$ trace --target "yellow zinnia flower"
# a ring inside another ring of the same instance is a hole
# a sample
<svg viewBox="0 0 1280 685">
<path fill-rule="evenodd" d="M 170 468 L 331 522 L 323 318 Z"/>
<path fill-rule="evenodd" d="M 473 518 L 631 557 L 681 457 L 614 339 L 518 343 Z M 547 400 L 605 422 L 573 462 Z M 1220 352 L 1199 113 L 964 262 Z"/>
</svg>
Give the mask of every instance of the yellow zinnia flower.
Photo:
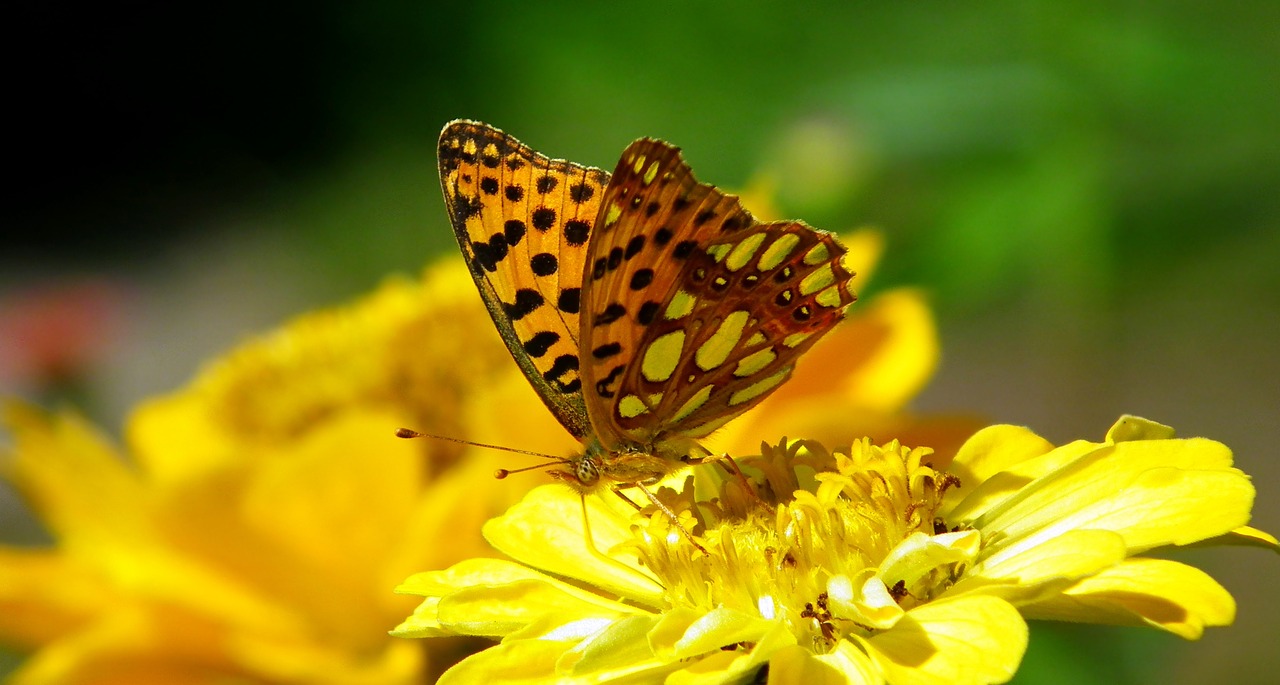
<svg viewBox="0 0 1280 685">
<path fill-rule="evenodd" d="M 1235 616 L 1232 597 L 1208 575 L 1177 562 L 1138 556 L 1154 548 L 1234 538 L 1277 549 L 1275 538 L 1247 527 L 1254 491 L 1246 475 L 1232 467 L 1228 448 L 1206 439 L 1177 440 L 1164 426 L 1126 416 L 1098 443 L 1080 441 L 1056 448 L 1026 429 L 1000 425 L 980 431 L 962 447 L 946 472 L 928 465 L 929 450 L 860 440 L 844 453 L 831 454 L 814 442 L 784 444 L 740 461 L 750 479 L 731 466 L 718 475 L 707 466 L 662 490 L 662 497 L 695 533 L 697 546 L 674 533 L 669 521 L 649 510 L 644 519 L 619 498 L 590 498 L 584 518 L 575 495 L 564 487 L 541 487 L 484 529 L 491 544 L 517 561 L 477 559 L 411 577 L 400 590 L 426 599 L 395 632 L 405 637 L 468 635 L 502 638 L 501 644 L 466 659 L 444 675 L 440 682 L 742 682 L 767 669 L 770 682 L 885 683 L 996 683 L 1013 677 L 1027 643 L 1026 617 L 1153 626 L 1192 639 L 1206 626 L 1227 625 Z"/>
</svg>

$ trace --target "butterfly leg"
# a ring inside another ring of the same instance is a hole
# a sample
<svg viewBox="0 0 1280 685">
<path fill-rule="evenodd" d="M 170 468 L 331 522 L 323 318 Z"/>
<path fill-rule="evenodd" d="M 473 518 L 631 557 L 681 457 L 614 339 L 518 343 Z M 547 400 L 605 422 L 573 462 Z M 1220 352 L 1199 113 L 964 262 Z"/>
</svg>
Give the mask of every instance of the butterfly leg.
<svg viewBox="0 0 1280 685">
<path fill-rule="evenodd" d="M 632 574 L 639 575 L 661 587 L 657 580 L 646 574 L 640 572 L 635 568 L 603 553 L 596 547 L 591 530 L 586 501 L 587 493 L 580 493 L 581 508 L 585 546 L 593 556 L 602 561 L 620 568 Z"/>
<path fill-rule="evenodd" d="M 681 522 L 675 512 L 657 498 L 655 494 L 641 483 L 633 484 L 640 489 L 649 499 L 652 503 L 668 517 L 671 522 L 693 546 L 705 554 L 708 554 L 707 550 L 695 540 L 691 533 Z"/>
<path fill-rule="evenodd" d="M 724 467 L 736 481 L 754 504 L 769 509 L 750 480 L 745 474 L 737 463 L 731 456 L 726 453 L 718 458 L 716 463 L 728 465 Z"/>
</svg>

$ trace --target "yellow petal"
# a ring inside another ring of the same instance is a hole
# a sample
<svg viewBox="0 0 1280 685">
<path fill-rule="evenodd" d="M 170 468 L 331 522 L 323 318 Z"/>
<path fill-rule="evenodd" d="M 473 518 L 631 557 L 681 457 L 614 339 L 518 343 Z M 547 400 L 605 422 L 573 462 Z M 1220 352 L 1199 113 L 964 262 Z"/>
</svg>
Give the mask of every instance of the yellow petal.
<svg viewBox="0 0 1280 685">
<path fill-rule="evenodd" d="M 772 622 L 771 627 L 748 649 L 742 649 L 747 645 L 739 645 L 738 649 L 726 650 L 716 649 L 695 660 L 686 660 L 684 668 L 669 675 L 664 685 L 730 685 L 751 680 L 767 662 L 770 666 L 770 678 L 780 678 L 773 670 L 773 659 L 779 654 L 798 647 L 794 635 L 781 622 Z M 773 682 L 812 682 L 807 680 L 776 680 Z"/>
<path fill-rule="evenodd" d="M 982 429 L 967 440 L 961 447 L 947 470 L 960 479 L 960 486 L 948 491 L 942 512 L 950 521 L 969 521 L 976 518 L 993 505 L 1004 500 L 1024 487 L 1040 474 L 1034 467 L 1043 456 L 1053 451 L 1053 445 L 1026 428 L 1008 425 L 998 425 Z"/>
<path fill-rule="evenodd" d="M 529 626 L 536 624 L 565 636 L 564 625 L 576 623 L 581 630 L 589 619 L 597 630 L 620 618 L 639 613 L 636 609 L 598 596 L 515 563 L 494 559 L 471 559 L 445 570 L 420 573 L 408 578 L 396 591 L 401 593 L 423 595 L 426 599 L 413 614 L 394 630 L 393 634 L 403 637 L 419 637 L 453 633 L 501 637 L 522 630 L 527 638 Z"/>
<path fill-rule="evenodd" d="M 887 681 L 896 685 L 978 685 L 1007 682 L 1016 671 L 1027 645 L 1027 627 L 1018 612 L 1008 603 L 996 598 L 970 595 L 949 601 L 931 602 L 914 609 L 892 629 L 860 640 L 885 675 Z"/>
<path fill-rule="evenodd" d="M 847 642 L 841 642 L 833 653 L 818 655 L 800 646 L 789 647 L 779 651 L 769 662 L 770 683 L 801 683 L 817 685 L 878 685 L 885 682 L 877 667 L 868 656 Z"/>
<path fill-rule="evenodd" d="M 196 392 L 179 392 L 144 401 L 131 412 L 125 427 L 126 441 L 139 464 L 159 484 L 181 483 L 216 473 L 243 460 L 247 456 L 237 449 L 233 434 L 214 422 L 204 395 Z"/>
<path fill-rule="evenodd" d="M 1210 576 L 1196 568 L 1168 560 L 1134 558 L 1079 582 L 1062 595 L 1024 607 L 1022 612 L 1030 618 L 1037 618 L 1123 625 L 1146 625 L 1159 628 L 1188 639 L 1198 639 L 1206 626 L 1228 626 L 1235 617 L 1235 602 L 1229 593 Z"/>
<path fill-rule="evenodd" d="M 128 547 L 153 544 L 154 536 L 146 516 L 147 497 L 141 482 L 106 438 L 77 416 L 67 413 L 54 416 L 19 402 L 6 402 L 3 407 L 3 421 L 13 432 L 13 445 L 3 462 L 5 474 L 36 511 L 46 526 L 66 547 L 71 554 L 82 557 L 113 557 L 116 562 L 127 564 Z"/>
<path fill-rule="evenodd" d="M 88 568 L 54 552 L 0 547 L 0 637 L 5 643 L 31 649 L 76 630 L 97 615 L 112 611 L 120 600 L 105 578 Z"/>
<path fill-rule="evenodd" d="M 879 575 L 888 582 L 905 581 L 909 587 L 922 577 L 940 566 L 972 560 L 978 553 L 982 537 L 977 531 L 967 530 L 930 536 L 920 532 L 912 533 L 889 552 L 880 563 Z"/>
<path fill-rule="evenodd" d="M 84 625 L 77 631 L 45 646 L 29 658 L 5 682 L 14 685 L 78 685 L 84 683 L 106 683 L 160 685 L 167 683 L 210 682 L 219 678 L 250 680 L 242 664 L 235 664 L 233 650 L 228 650 L 226 626 L 165 605 L 136 602 L 115 609 Z M 334 678 L 335 685 L 345 682 Z"/>
<path fill-rule="evenodd" d="M 828 600 L 832 615 L 880 630 L 889 629 L 905 616 L 905 612 L 894 599 L 883 579 L 875 575 L 874 569 L 867 569 L 856 578 L 860 581 L 855 588 L 855 579 L 842 574 L 833 576 L 827 583 Z"/>
<path fill-rule="evenodd" d="M 860 405 L 872 410 L 891 411 L 899 410 L 918 393 L 935 371 L 940 356 L 936 327 L 931 311 L 922 292 L 914 289 L 900 288 L 880 293 L 837 332 L 838 340 L 851 341 L 853 336 L 866 334 L 873 330 L 883 333 L 882 342 L 855 375 L 844 381 L 844 396 L 860 399 Z M 845 346 L 845 355 L 857 349 Z M 807 358 L 805 363 L 816 365 L 817 361 Z M 838 350 L 830 346 L 833 353 Z"/>
<path fill-rule="evenodd" d="M 689 627 L 684 636 L 674 645 L 673 656 L 683 658 L 717 650 L 723 646 L 741 642 L 754 643 L 776 626 L 776 622 L 766 620 L 722 607 L 718 607 L 704 614 Z"/>
<path fill-rule="evenodd" d="M 439 622 L 438 612 L 439 596 L 431 596 L 420 602 L 411 615 L 402 621 L 393 629 L 389 631 L 390 635 L 403 638 L 423 638 L 448 636 L 453 634 Z"/>
<path fill-rule="evenodd" d="M 604 609 L 600 603 L 587 601 L 544 579 L 525 581 L 502 585 L 464 589 L 441 598 L 436 610 L 439 622 L 453 633 L 499 637 L 519 631 L 535 622 L 556 627 L 567 624 L 589 621 L 596 625 L 611 623 L 635 617 L 633 612 L 620 605 Z"/>
<path fill-rule="evenodd" d="M 401 683 L 408 685 L 418 681 L 424 668 L 425 653 L 412 642 L 392 640 L 381 644 L 379 648 L 360 651 L 336 650 L 322 641 L 300 640 L 293 636 L 284 637 L 251 633 L 235 633 L 227 644 L 230 658 L 264 682 L 328 683 L 351 685 L 375 685 L 385 683 Z"/>
<path fill-rule="evenodd" d="M 1123 415 L 1117 421 L 1107 432 L 1106 437 L 1107 442 L 1117 442 L 1139 440 L 1172 439 L 1176 436 L 1173 428 L 1144 418 L 1130 415 Z"/>
<path fill-rule="evenodd" d="M 417 573 L 407 579 L 394 590 L 398 593 L 426 596 L 443 596 L 456 591 L 476 586 L 495 585 L 548 578 L 546 575 L 526 566 L 501 559 L 478 558 L 465 560 L 447 569 L 436 571 L 428 571 Z"/>
<path fill-rule="evenodd" d="M 950 470 L 961 477 L 962 484 L 972 488 L 998 473 L 1010 471 L 1027 461 L 1047 453 L 1055 448 L 1052 444 L 1025 427 L 1009 425 L 997 425 L 984 428 L 973 435 L 961 448 L 953 460 Z"/>
<path fill-rule="evenodd" d="M 1141 440 L 1100 447 L 1028 486 L 1012 499 L 989 512 L 975 524 L 985 531 L 1000 531 L 1004 537 L 995 546 L 1015 544 L 1028 535 L 1042 540 L 1072 529 L 1103 529 L 1122 533 L 1131 554 L 1165 544 L 1182 545 L 1225 533 L 1248 522 L 1255 490 L 1244 473 L 1230 467 L 1230 451 L 1220 443 L 1198 438 L 1182 440 Z"/>
<path fill-rule="evenodd" d="M 1248 526 L 1241 526 L 1223 536 L 1207 541 L 1219 544 L 1230 544 L 1259 547 L 1280 553 L 1280 541 L 1275 537 L 1261 530 Z"/>
<path fill-rule="evenodd" d="M 470 558 L 493 555 L 493 549 L 483 538 L 481 531 L 484 522 L 509 508 L 525 491 L 509 482 L 496 480 L 493 476 L 495 469 L 509 464 L 508 455 L 490 450 L 467 450 L 458 463 L 424 482 L 411 512 L 397 526 L 400 541 L 397 549 L 391 550 L 386 558 L 381 576 L 376 582 L 382 589 L 419 570 L 444 568 Z M 418 460 L 440 454 L 433 449 L 426 454 L 415 455 Z M 450 544 L 422 544 L 424 540 L 448 540 Z"/>
<path fill-rule="evenodd" d="M 1074 530 L 1031 546 L 1009 546 L 973 565 L 957 583 L 947 590 L 945 596 L 953 596 L 969 592 L 993 594 L 1015 604 L 1037 601 L 1055 595 L 1078 580 L 1108 568 L 1122 561 L 1127 556 L 1123 537 L 1110 531 L 1092 530 Z"/>
<path fill-rule="evenodd" d="M 567 652 L 558 664 L 558 669 L 568 669 L 577 674 L 628 672 L 638 664 L 651 664 L 675 661 L 668 657 L 656 657 L 646 637 L 656 625 L 659 617 L 655 615 L 632 615 L 616 619 L 604 629 L 589 637 Z"/>
<path fill-rule="evenodd" d="M 557 659 L 574 643 L 545 640 L 519 640 L 498 645 L 470 656 L 452 667 L 437 681 L 438 685 L 474 685 L 478 683 L 508 683 L 512 684 L 561 682 L 566 683 L 591 683 L 588 679 L 573 680 L 556 673 L 555 666 Z"/>
<path fill-rule="evenodd" d="M 650 632 L 648 638 L 656 653 L 663 654 L 673 654 L 676 648 L 676 644 L 684 637 L 690 627 L 702 616 L 703 612 L 688 606 L 675 606 L 663 612 L 657 624 Z"/>
<path fill-rule="evenodd" d="M 635 511 L 610 493 L 586 498 L 587 509 L 585 520 L 580 497 L 565 486 L 551 485 L 536 488 L 503 515 L 489 521 L 484 528 L 484 536 L 496 548 L 511 557 L 531 566 L 559 575 L 586 580 L 593 585 L 654 607 L 662 601 L 661 586 L 629 556 L 618 558 L 604 556 L 612 549 L 633 540 L 629 522 Z M 590 527 L 590 539 L 584 529 L 584 520 Z"/>
<path fill-rule="evenodd" d="M 31 498 L 59 536 L 66 554 L 94 568 L 121 593 L 137 593 L 140 597 L 170 602 L 229 620 L 261 625 L 288 624 L 292 619 L 269 599 L 255 594 L 253 590 L 173 548 L 157 528 L 156 494 L 147 490 L 114 451 L 87 424 L 71 416 L 50 417 L 37 410 L 10 403 L 6 417 L 15 430 L 14 457 L 9 461 L 10 477 Z"/>
<path fill-rule="evenodd" d="M 388 429 L 397 418 L 386 413 L 353 411 L 318 426 L 287 447 L 279 447 L 254 470 L 241 507 L 249 525 L 272 540 L 278 548 L 287 549 L 308 562 L 324 568 L 331 581 L 345 577 L 354 582 L 379 580 L 382 561 L 400 544 L 399 527 L 416 505 L 423 478 L 419 457 L 410 441 L 396 439 Z"/>
<path fill-rule="evenodd" d="M 873 270 L 880 260 L 885 247 L 885 238 L 882 231 L 872 228 L 864 228 L 856 230 L 841 232 L 839 238 L 847 251 L 842 263 L 850 272 L 855 274 L 861 287 L 870 281 L 873 275 Z"/>
</svg>

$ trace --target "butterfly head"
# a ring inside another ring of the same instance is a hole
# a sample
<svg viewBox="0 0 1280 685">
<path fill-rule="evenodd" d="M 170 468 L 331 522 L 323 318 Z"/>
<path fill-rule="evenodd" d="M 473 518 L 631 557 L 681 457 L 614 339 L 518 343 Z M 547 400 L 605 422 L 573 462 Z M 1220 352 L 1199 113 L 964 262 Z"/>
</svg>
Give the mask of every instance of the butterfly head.
<svg viewBox="0 0 1280 685">
<path fill-rule="evenodd" d="M 609 467 L 606 467 L 608 455 L 598 442 L 593 441 L 579 454 L 568 458 L 561 462 L 561 467 L 547 472 L 552 477 L 565 483 L 581 492 L 589 492 L 594 490 L 599 486 Z"/>
<path fill-rule="evenodd" d="M 552 475 L 562 480 L 569 481 L 585 489 L 592 489 L 599 483 L 601 475 L 601 457 L 598 451 L 588 451 L 567 461 L 566 470 L 552 471 Z"/>
<path fill-rule="evenodd" d="M 675 471 L 699 460 L 694 458 L 701 449 L 692 440 L 679 440 L 655 445 L 630 445 L 614 450 L 604 448 L 596 441 L 590 442 L 581 454 L 564 460 L 562 468 L 548 471 L 549 475 L 582 492 L 591 492 L 602 486 L 616 487 L 640 484 L 649 485 L 656 483 Z"/>
</svg>

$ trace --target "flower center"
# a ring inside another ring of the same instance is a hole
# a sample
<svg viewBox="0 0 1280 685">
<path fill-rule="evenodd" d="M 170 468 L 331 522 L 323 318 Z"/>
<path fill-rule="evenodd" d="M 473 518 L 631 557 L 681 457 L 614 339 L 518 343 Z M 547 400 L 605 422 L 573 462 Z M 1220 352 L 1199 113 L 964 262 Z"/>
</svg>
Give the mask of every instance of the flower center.
<svg viewBox="0 0 1280 685">
<path fill-rule="evenodd" d="M 725 609 L 771 621 L 782 621 L 802 644 L 824 653 L 848 632 L 868 633 L 891 626 L 904 609 L 929 599 L 949 585 L 957 566 L 976 554 L 976 532 L 950 533 L 934 520 L 944 492 L 959 480 L 920 462 L 931 450 L 905 448 L 894 442 L 878 447 L 865 440 L 855 442 L 847 454 L 831 454 L 815 443 L 783 444 L 741 462 L 749 477 L 732 464 L 715 500 L 699 504 L 705 531 L 700 540 L 709 553 L 694 553 L 692 546 L 669 535 L 648 535 L 640 551 L 644 563 L 661 578 L 672 607 L 687 606 L 700 610 Z M 966 538 L 972 549 L 961 555 L 935 553 L 947 536 Z"/>
</svg>

